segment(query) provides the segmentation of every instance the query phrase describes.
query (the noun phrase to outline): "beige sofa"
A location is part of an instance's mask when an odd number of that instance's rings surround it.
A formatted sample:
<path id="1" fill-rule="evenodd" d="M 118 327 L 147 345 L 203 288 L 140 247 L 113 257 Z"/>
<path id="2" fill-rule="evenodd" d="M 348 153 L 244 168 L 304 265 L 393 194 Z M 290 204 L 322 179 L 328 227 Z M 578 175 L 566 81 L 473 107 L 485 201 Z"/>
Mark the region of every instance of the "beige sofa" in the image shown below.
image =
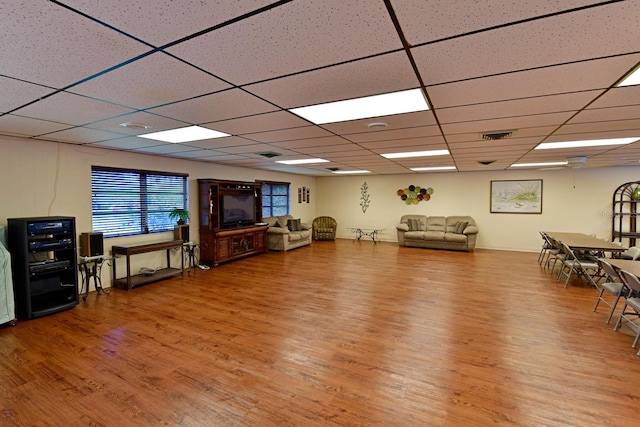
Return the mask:
<path id="1" fill-rule="evenodd" d="M 311 244 L 312 234 L 312 226 L 306 223 L 302 223 L 289 214 L 284 216 L 263 218 L 263 222 L 267 223 L 268 227 L 267 232 L 267 245 L 269 250 L 278 251 L 285 251 L 307 245 Z M 294 223 L 297 223 L 298 227 L 294 226 Z M 291 231 L 288 226 L 292 227 Z"/>
<path id="2" fill-rule="evenodd" d="M 447 217 L 441 216 L 409 215 L 403 215 L 397 227 L 398 242 L 401 246 L 468 251 L 473 251 L 475 248 L 478 230 L 477 226 L 473 218 L 469 216 L 451 216 Z"/>

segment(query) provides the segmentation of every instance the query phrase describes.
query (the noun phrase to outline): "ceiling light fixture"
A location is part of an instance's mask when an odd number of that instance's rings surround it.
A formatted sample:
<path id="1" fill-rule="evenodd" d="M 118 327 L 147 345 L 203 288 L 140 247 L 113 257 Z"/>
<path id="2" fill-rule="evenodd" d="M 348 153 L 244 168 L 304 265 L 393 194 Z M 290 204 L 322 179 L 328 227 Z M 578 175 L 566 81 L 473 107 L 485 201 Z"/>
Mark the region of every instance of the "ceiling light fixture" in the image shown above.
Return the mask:
<path id="1" fill-rule="evenodd" d="M 618 87 L 622 87 L 627 86 L 636 85 L 640 84 L 640 66 L 639 66 L 624 78 L 623 79 L 617 86 Z"/>
<path id="2" fill-rule="evenodd" d="M 588 140 L 558 142 L 542 143 L 535 147 L 536 150 L 543 149 L 558 149 L 567 148 L 588 147 L 592 147 L 614 145 L 625 145 L 640 140 L 640 137 L 633 137 L 631 138 L 616 138 L 610 139 Z"/>
<path id="3" fill-rule="evenodd" d="M 559 162 L 550 162 L 528 163 L 521 163 L 513 164 L 509 167 L 537 167 L 558 166 L 563 166 L 568 164 L 568 162 L 566 161 L 563 161 Z"/>
<path id="4" fill-rule="evenodd" d="M 290 165 L 312 164 L 330 162 L 329 161 L 324 159 L 318 158 L 314 158 L 312 159 L 306 159 L 286 160 L 282 160 L 276 161 L 274 162 L 289 165 Z"/>
<path id="5" fill-rule="evenodd" d="M 135 122 L 124 122 L 126 123 L 122 123 L 118 126 L 124 127 L 130 129 L 147 129 L 152 128 L 152 126 L 141 123 Z"/>
<path id="6" fill-rule="evenodd" d="M 210 129 L 197 126 L 190 126 L 188 127 L 180 128 L 146 134 L 136 135 L 139 137 L 173 143 L 180 143 L 201 140 L 225 137 L 231 135 Z"/>
<path id="7" fill-rule="evenodd" d="M 439 171 L 452 170 L 456 170 L 456 166 L 441 166 L 437 167 L 424 167 L 410 168 L 410 170 L 418 172 L 423 171 Z"/>
<path id="8" fill-rule="evenodd" d="M 372 122 L 367 125 L 368 128 L 386 128 L 388 125 L 388 123 L 384 122 Z"/>
<path id="9" fill-rule="evenodd" d="M 420 157 L 437 156 L 446 155 L 450 154 L 448 150 L 444 149 L 445 150 L 437 150 L 423 151 L 409 152 L 391 153 L 381 154 L 381 156 L 387 158 L 387 159 L 402 158 Z"/>
<path id="10" fill-rule="evenodd" d="M 334 174 L 357 174 L 370 173 L 370 171 L 366 170 L 357 170 L 345 171 L 339 170 L 341 171 L 333 171 Z"/>
<path id="11" fill-rule="evenodd" d="M 412 89 L 403 91 L 370 96 L 291 109 L 289 111 L 318 125 L 353 120 L 428 110 L 429 107 L 420 89 Z"/>

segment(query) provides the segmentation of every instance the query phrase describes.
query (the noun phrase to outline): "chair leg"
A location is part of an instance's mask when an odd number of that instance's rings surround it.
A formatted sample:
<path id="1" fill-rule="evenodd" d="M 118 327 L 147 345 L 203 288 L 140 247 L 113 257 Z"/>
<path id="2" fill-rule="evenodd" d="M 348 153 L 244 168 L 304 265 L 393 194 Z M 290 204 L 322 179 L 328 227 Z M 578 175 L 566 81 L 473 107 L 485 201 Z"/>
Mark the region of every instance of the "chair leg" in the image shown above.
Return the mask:
<path id="1" fill-rule="evenodd" d="M 625 304 L 623 307 L 621 314 L 620 314 L 616 323 L 613 330 L 616 331 L 621 326 L 621 322 L 625 311 L 627 306 L 627 305 L 626 301 Z"/>
<path id="2" fill-rule="evenodd" d="M 602 298 L 602 296 L 605 290 L 606 289 L 602 288 L 599 293 L 598 298 L 594 306 L 593 311 L 593 312 L 597 312 L 597 309 L 600 302 Z"/>

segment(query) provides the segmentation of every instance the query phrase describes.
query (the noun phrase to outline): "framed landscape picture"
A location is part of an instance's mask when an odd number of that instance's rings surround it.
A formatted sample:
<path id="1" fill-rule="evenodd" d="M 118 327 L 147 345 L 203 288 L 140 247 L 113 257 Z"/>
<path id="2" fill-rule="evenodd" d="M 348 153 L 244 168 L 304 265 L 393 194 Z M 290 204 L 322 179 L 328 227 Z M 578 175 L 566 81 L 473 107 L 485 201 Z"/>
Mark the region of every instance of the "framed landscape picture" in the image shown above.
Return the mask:
<path id="1" fill-rule="evenodd" d="M 543 183 L 541 179 L 535 180 L 501 180 L 491 181 L 490 198 L 490 213 L 542 214 L 542 193 Z"/>

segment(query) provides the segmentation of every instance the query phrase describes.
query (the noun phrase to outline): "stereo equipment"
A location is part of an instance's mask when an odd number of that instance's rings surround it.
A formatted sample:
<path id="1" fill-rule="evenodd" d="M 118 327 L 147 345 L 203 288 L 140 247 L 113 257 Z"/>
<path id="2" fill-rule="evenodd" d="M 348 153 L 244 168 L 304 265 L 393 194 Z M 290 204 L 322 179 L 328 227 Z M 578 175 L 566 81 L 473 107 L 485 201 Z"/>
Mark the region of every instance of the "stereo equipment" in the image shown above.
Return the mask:
<path id="1" fill-rule="evenodd" d="M 29 270 L 31 275 L 46 273 L 54 271 L 58 271 L 67 269 L 71 266 L 71 262 L 68 260 L 61 261 L 54 261 L 39 263 L 41 262 L 29 264 Z"/>
<path id="2" fill-rule="evenodd" d="M 185 242 L 191 241 L 190 240 L 189 230 L 189 226 L 190 225 L 187 224 L 183 225 L 178 225 L 174 230 L 174 238 L 177 240 L 181 240 Z"/>
<path id="3" fill-rule="evenodd" d="M 89 257 L 104 255 L 104 247 L 103 232 L 86 232 L 80 234 L 80 241 L 79 256 Z"/>
<path id="4" fill-rule="evenodd" d="M 27 231 L 28 235 L 39 235 L 48 234 L 63 233 L 72 231 L 72 222 L 69 220 L 59 220 L 61 221 L 43 222 L 31 222 L 27 224 Z"/>
<path id="5" fill-rule="evenodd" d="M 72 239 L 45 239 L 41 240 L 37 240 L 29 241 L 29 250 L 34 251 L 61 249 L 68 247 L 72 248 L 73 243 Z"/>

